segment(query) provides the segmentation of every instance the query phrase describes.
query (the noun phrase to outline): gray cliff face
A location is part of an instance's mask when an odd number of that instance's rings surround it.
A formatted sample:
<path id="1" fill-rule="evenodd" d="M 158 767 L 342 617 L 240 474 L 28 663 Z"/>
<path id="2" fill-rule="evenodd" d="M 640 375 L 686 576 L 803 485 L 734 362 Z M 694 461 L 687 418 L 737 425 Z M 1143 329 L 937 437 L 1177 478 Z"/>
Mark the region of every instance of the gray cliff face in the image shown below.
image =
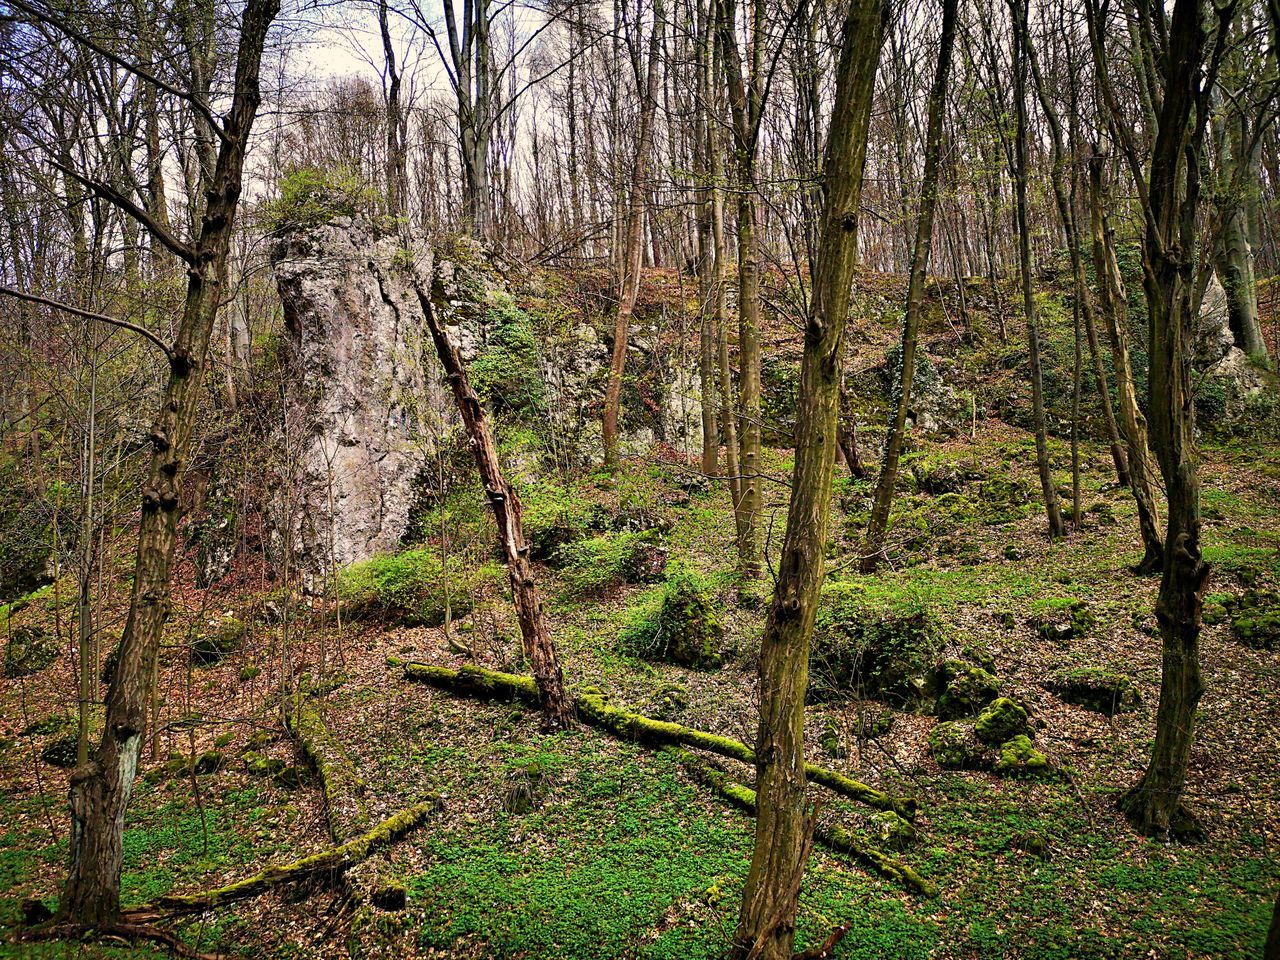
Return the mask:
<path id="1" fill-rule="evenodd" d="M 377 238 L 369 227 L 340 219 L 325 225 L 295 231 L 280 242 L 272 257 L 288 333 L 286 351 L 290 388 L 286 428 L 280 437 L 293 497 L 277 505 L 293 537 L 293 548 L 302 572 L 310 578 L 397 547 L 407 528 L 415 480 L 430 456 L 445 397 L 424 351 L 430 349 L 421 308 L 403 270 L 396 267 L 399 248 L 394 238 Z"/>

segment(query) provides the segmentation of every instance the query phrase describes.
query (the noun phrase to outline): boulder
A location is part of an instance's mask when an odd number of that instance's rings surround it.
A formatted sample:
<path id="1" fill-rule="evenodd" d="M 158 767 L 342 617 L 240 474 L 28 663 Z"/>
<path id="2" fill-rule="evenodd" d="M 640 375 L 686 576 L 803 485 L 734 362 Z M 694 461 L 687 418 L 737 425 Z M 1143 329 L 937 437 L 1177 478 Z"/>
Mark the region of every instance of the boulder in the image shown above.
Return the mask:
<path id="1" fill-rule="evenodd" d="M 4 661 L 4 674 L 6 678 L 13 679 L 33 675 L 46 669 L 56 661 L 59 654 L 57 638 L 54 634 L 40 627 L 29 626 L 13 629 L 5 646 Z"/>
<path id="2" fill-rule="evenodd" d="M 1096 667 L 1065 668 L 1052 674 L 1043 684 L 1045 688 L 1067 702 L 1110 716 L 1135 709 L 1140 701 L 1139 694 L 1128 677 L 1122 674 Z"/>
<path id="3" fill-rule="evenodd" d="M 949 660 L 940 665 L 937 670 L 940 693 L 937 700 L 936 713 L 939 718 L 946 720 L 961 718 L 976 717 L 984 707 L 999 697 L 1000 683 L 996 677 L 981 667 L 958 660 Z"/>
<path id="4" fill-rule="evenodd" d="M 1029 730 L 1028 712 L 1022 705 L 1006 697 L 999 697 L 982 710 L 975 724 L 975 734 L 979 740 L 990 745 L 1001 744 L 1017 736 L 1028 734 Z"/>

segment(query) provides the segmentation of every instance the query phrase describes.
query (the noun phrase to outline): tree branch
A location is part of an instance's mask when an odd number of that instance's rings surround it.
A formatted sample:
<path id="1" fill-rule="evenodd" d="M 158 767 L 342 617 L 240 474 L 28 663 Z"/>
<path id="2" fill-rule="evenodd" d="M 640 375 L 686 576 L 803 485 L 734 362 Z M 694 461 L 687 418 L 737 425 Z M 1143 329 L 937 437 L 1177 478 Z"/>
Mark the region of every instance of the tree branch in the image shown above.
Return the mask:
<path id="1" fill-rule="evenodd" d="M 27 293 L 5 286 L 0 286 L 0 293 L 17 299 L 45 306 L 85 318 L 98 321 L 130 331 L 149 341 L 163 352 L 168 360 L 172 363 L 173 357 L 171 349 L 158 335 L 147 329 L 129 322 L 78 308 L 68 304 Z"/>

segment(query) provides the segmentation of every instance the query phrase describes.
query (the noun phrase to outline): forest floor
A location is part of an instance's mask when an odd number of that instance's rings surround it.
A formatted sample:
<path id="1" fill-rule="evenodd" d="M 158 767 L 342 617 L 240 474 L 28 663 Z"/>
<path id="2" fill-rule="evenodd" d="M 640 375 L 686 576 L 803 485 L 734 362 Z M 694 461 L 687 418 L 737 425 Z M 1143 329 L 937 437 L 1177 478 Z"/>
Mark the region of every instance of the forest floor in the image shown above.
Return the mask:
<path id="1" fill-rule="evenodd" d="M 939 498 L 904 491 L 899 510 L 932 518 L 919 543 L 902 545 L 897 563 L 862 581 L 869 595 L 912 598 L 944 623 L 948 642 L 989 652 L 1004 692 L 1028 704 L 1055 775 L 1018 780 L 939 769 L 925 746 L 934 718 L 896 710 L 888 732 L 861 739 L 859 719 L 885 707 L 853 699 L 809 708 L 810 757 L 887 790 L 920 798 L 919 839 L 898 855 L 939 887 L 936 899 L 917 896 L 820 847 L 813 854 L 802 893 L 798 944 L 815 945 L 837 924 L 851 924 L 837 957 L 1221 958 L 1258 956 L 1280 879 L 1280 659 L 1237 642 L 1227 621 L 1208 626 L 1202 639 L 1205 682 L 1187 797 L 1207 830 L 1201 844 L 1173 845 L 1137 837 L 1113 807 L 1117 790 L 1139 777 L 1152 735 L 1161 659 L 1151 610 L 1158 582 L 1129 572 L 1140 555 L 1131 496 L 1114 486 L 1105 448 L 1085 449 L 1085 525 L 1063 542 L 1049 543 L 1034 494 L 1009 503 L 985 522 L 947 500 L 951 529 L 938 530 Z M 313 700 L 370 789 L 364 799 L 375 821 L 434 794 L 441 808 L 389 852 L 408 893 L 406 911 L 359 911 L 339 886 L 291 887 L 179 925 L 191 945 L 248 957 L 327 957 L 712 958 L 720 955 L 731 933 L 751 848 L 751 819 L 721 802 L 667 753 L 611 738 L 589 727 L 543 735 L 536 712 L 518 705 L 476 702 L 404 680 L 404 659 L 460 666 L 438 629 L 366 623 L 336 625 L 320 613 L 295 625 L 290 656 L 315 667 L 322 655 L 342 682 Z M 329 845 L 323 798 L 313 776 L 254 777 L 242 759 L 245 749 L 298 765 L 273 695 L 282 627 L 255 626 L 249 641 L 215 667 L 192 667 L 182 634 L 247 606 L 251 592 L 200 591 L 182 584 L 163 666 L 162 730 L 145 756 L 125 835 L 124 901 L 140 905 L 166 893 L 205 890 Z M 542 582 L 570 686 L 597 686 L 615 703 L 749 741 L 753 740 L 754 667 L 767 584 L 742 604 L 731 582 L 732 520 L 722 486 L 693 482 L 684 468 L 635 462 L 615 480 L 586 478 L 577 493 L 661 515 L 671 558 L 719 579 L 728 656 L 719 670 L 693 670 L 636 659 L 616 643 L 621 626 L 651 588 L 625 585 L 602 596 L 576 597 L 552 568 Z M 25 898 L 55 899 L 67 852 L 66 771 L 40 759 L 48 744 L 72 731 L 73 669 L 68 653 L 47 670 L 0 687 L 0 924 L 12 925 Z M 1280 587 L 1280 473 L 1278 451 L 1235 443 L 1206 449 L 1206 557 L 1216 566 L 1211 590 L 1224 595 Z M 923 470 L 951 466 L 1028 482 L 1035 476 L 1032 438 L 1016 429 L 990 425 L 913 457 Z M 1062 702 L 1040 685 L 1053 670 L 1070 665 L 1102 666 L 1130 676 L 1142 698 L 1138 710 L 1109 717 Z M 483 664 L 520 672 L 517 633 L 500 595 L 464 620 Z M 867 484 L 838 480 L 832 567 L 847 572 L 859 534 Z M 1090 614 L 1084 632 L 1065 641 L 1044 638 L 1026 622 L 1036 612 L 1071 603 Z M 8 628 L 73 616 L 65 586 L 8 613 Z M 0 946 L 0 956 L 148 956 L 145 948 Z M 786 487 L 766 484 L 768 556 L 776 559 L 784 519 Z M 832 799 L 822 816 L 874 837 L 866 808 Z M 182 759 L 215 750 L 225 758 L 214 773 L 182 770 Z M 786 475 L 788 451 L 771 451 L 766 474 Z M 1068 464 L 1066 447 L 1053 444 L 1058 467 Z"/>

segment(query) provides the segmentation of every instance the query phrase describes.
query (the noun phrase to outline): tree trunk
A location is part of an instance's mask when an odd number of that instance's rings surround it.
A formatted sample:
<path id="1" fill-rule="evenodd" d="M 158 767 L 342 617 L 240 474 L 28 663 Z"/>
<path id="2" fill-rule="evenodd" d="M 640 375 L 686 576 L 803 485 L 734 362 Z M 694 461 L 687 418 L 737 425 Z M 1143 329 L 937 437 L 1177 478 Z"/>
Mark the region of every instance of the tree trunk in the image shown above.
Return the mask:
<path id="1" fill-rule="evenodd" d="M 758 812 L 753 856 L 746 883 L 735 944 L 738 955 L 773 960 L 791 959 L 797 901 L 810 837 L 805 808 L 806 780 L 803 753 L 804 713 L 810 641 L 824 574 L 846 321 L 857 258 L 857 224 L 874 81 L 888 7 L 877 0 L 852 0 L 846 17 L 826 159 L 823 222 L 815 268 L 811 314 L 807 322 L 797 411 L 796 460 L 786 531 L 775 590 L 763 638 L 760 665 L 760 716 L 756 751 Z"/>
<path id="2" fill-rule="evenodd" d="M 1052 475 L 1047 446 L 1042 369 L 1037 315 L 1033 287 L 1033 268 L 1030 243 L 1027 202 L 1027 185 L 1026 32 L 1026 0 L 1009 0 L 1009 7 L 1014 20 L 1013 61 L 1016 126 L 1014 153 L 1015 206 L 1016 210 L 1022 296 L 1027 328 L 1037 462 L 1050 539 L 1066 535 L 1060 511 L 1057 492 Z"/>
<path id="3" fill-rule="evenodd" d="M 258 79 L 265 36 L 278 9 L 278 0 L 249 0 L 242 18 L 232 107 L 224 122 L 225 134 L 205 195 L 206 206 L 192 260 L 183 314 L 171 352 L 170 375 L 150 437 L 153 451 L 143 491 L 133 588 L 117 666 L 107 697 L 103 736 L 91 760 L 73 771 L 70 788 L 71 834 L 69 871 L 59 909 L 61 920 L 98 927 L 118 922 L 124 822 L 135 778 L 158 650 L 168 612 L 169 581 L 175 544 L 182 476 L 199 405 L 205 363 L 225 279 L 227 256 L 240 194 L 245 151 L 260 99 Z"/>
<path id="4" fill-rule="evenodd" d="M 1148 444 L 1146 419 L 1138 404 L 1126 332 L 1127 302 L 1106 210 L 1106 196 L 1102 180 L 1104 155 L 1095 151 L 1090 160 L 1090 204 L 1093 259 L 1098 282 L 1100 304 L 1107 326 L 1112 353 L 1120 412 L 1130 469 L 1130 484 L 1137 506 L 1140 530 L 1145 552 L 1138 569 L 1140 573 L 1153 573 L 1162 570 L 1164 548 L 1158 512 L 1154 460 Z"/>
<path id="5" fill-rule="evenodd" d="M 1162 675 L 1153 751 L 1143 778 L 1125 794 L 1120 804 L 1141 832 L 1160 836 L 1187 831 L 1189 818 L 1181 804 L 1194 737 L 1195 713 L 1203 690 L 1199 659 L 1202 605 L 1212 568 L 1202 558 L 1200 544 L 1200 488 L 1190 376 L 1197 302 L 1194 277 L 1200 200 L 1200 172 L 1207 122 L 1208 93 L 1214 78 L 1203 79 L 1205 47 L 1204 13 L 1200 0 L 1176 0 L 1170 23 L 1167 56 L 1162 58 L 1165 84 L 1156 139 L 1152 149 L 1146 193 L 1143 247 L 1144 287 L 1148 303 L 1150 338 L 1150 406 L 1153 444 L 1169 497 L 1163 575 L 1155 610 L 1162 637 Z"/>
<path id="6" fill-rule="evenodd" d="M 605 467 L 612 469 L 618 466 L 618 423 L 622 384 L 629 338 L 630 323 L 639 293 L 644 246 L 645 203 L 651 152 L 653 145 L 664 16 L 661 3 L 655 1 L 654 20 L 650 36 L 644 96 L 640 111 L 639 126 L 626 214 L 626 233 L 621 272 L 620 293 L 615 325 L 611 364 L 605 396 L 602 429 Z"/>
<path id="7" fill-rule="evenodd" d="M 713 307 L 717 298 L 716 258 L 719 254 L 713 239 L 713 208 L 716 202 L 711 156 L 718 148 L 711 117 L 714 68 L 712 46 L 713 33 L 709 26 L 711 3 L 700 0 L 697 8 L 700 26 L 697 67 L 701 98 L 698 108 L 693 148 L 696 172 L 704 180 L 698 191 L 697 229 L 700 333 L 699 340 L 699 368 L 702 438 L 701 461 L 703 474 L 709 477 L 718 475 L 719 445 L 719 425 L 716 403 L 717 317 Z"/>
<path id="8" fill-rule="evenodd" d="M 922 312 L 934 227 L 943 136 L 943 122 L 951 57 L 954 44 L 957 0 L 943 0 L 939 57 L 929 97 L 925 156 L 916 233 L 912 252 L 906 310 L 900 344 L 900 364 L 898 400 L 887 438 L 882 465 L 875 490 L 861 566 L 864 573 L 873 572 L 882 556 L 889 515 L 894 495 L 913 383 L 920 317 Z"/>
<path id="9" fill-rule="evenodd" d="M 437 303 L 433 278 L 422 276 L 421 266 L 415 262 L 412 269 L 415 290 L 437 353 L 449 382 L 497 524 L 499 542 L 507 567 L 513 600 L 521 629 L 525 654 L 530 663 L 548 729 L 564 729 L 572 724 L 572 709 L 565 692 L 563 677 L 556 648 L 547 625 L 522 530 L 522 506 L 518 494 L 502 474 L 498 454 L 483 406 L 471 386 L 458 347 L 451 341 Z"/>

